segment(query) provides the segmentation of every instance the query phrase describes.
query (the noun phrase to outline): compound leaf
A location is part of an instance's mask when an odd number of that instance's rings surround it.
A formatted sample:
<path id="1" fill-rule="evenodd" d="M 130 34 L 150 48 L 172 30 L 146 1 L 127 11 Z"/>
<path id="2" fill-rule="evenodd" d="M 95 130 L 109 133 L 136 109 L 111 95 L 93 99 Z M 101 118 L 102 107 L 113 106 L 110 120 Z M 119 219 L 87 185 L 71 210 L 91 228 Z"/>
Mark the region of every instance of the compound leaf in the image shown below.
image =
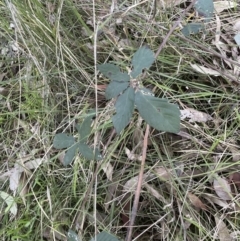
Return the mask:
<path id="1" fill-rule="evenodd" d="M 88 112 L 87 116 L 81 124 L 80 126 L 78 125 L 77 124 L 76 128 L 78 131 L 80 138 L 80 142 L 82 142 L 82 143 L 87 141 L 87 139 L 91 132 L 92 128 L 91 126 L 93 118 L 94 118 L 96 114 L 95 110 L 92 110 Z"/>
<path id="2" fill-rule="evenodd" d="M 96 241 L 94 240 L 99 241 L 119 241 L 119 239 L 118 239 L 114 236 L 113 235 L 108 233 L 104 231 L 100 233 L 96 236 L 96 237 L 90 240 L 91 241 Z"/>
<path id="3" fill-rule="evenodd" d="M 94 152 L 94 150 L 87 145 L 88 144 L 82 143 L 78 143 L 79 152 L 83 155 L 82 156 L 88 160 L 101 160 L 102 158 L 102 157 L 98 149 L 96 147 L 95 151 L 95 155 Z"/>
<path id="4" fill-rule="evenodd" d="M 115 98 L 116 97 L 128 87 L 129 83 L 130 82 L 122 82 L 112 81 L 107 87 L 105 93 L 106 100 L 107 99 Z"/>
<path id="5" fill-rule="evenodd" d="M 213 17 L 214 7 L 213 0 L 197 0 L 194 5 L 194 6 L 196 10 L 200 15 L 204 16 L 206 21 L 211 21 L 209 20 Z"/>
<path id="6" fill-rule="evenodd" d="M 137 76 L 141 74 L 143 69 L 145 68 L 149 68 L 153 63 L 155 59 L 154 53 L 146 46 L 142 46 L 144 47 L 139 48 L 135 54 L 134 55 L 132 59 L 133 70 L 132 71 L 130 75 L 131 75 L 131 77 L 135 79 Z"/>
<path id="7" fill-rule="evenodd" d="M 71 164 L 71 163 L 73 160 L 74 156 L 75 157 L 78 147 L 76 142 L 75 145 L 71 146 L 66 152 L 63 160 L 63 165 L 66 166 L 70 164 Z"/>
<path id="8" fill-rule="evenodd" d="M 64 133 L 58 133 L 60 134 L 56 134 L 54 138 L 53 143 L 54 148 L 59 149 L 67 148 L 72 146 L 75 142 L 74 137 L 68 134 Z"/>
<path id="9" fill-rule="evenodd" d="M 87 145 L 88 144 L 83 143 L 79 143 L 79 151 L 82 155 L 82 156 L 88 160 L 94 160 L 95 158 L 93 151 L 94 150 Z"/>
<path id="10" fill-rule="evenodd" d="M 140 114 L 143 119 L 151 126 L 158 130 L 170 132 L 174 133 L 178 133 L 180 129 L 180 113 L 179 109 L 177 105 L 171 104 L 165 99 L 160 99 L 144 93 L 145 92 L 139 91 L 138 91 L 135 96 L 135 103 Z"/>
<path id="11" fill-rule="evenodd" d="M 113 64 L 105 63 L 107 64 L 104 64 L 98 65 L 98 68 L 101 73 L 110 79 L 113 80 L 121 82 L 126 82 L 130 81 L 130 76 L 125 72 L 121 72 L 119 67 Z"/>
<path id="12" fill-rule="evenodd" d="M 135 93 L 133 88 L 131 87 L 129 87 L 123 94 L 119 96 L 116 102 L 115 106 L 116 110 L 116 114 L 112 117 L 113 124 L 115 128 L 117 133 L 119 134 L 127 125 L 128 124 L 133 113 L 134 107 L 134 103 Z"/>
<path id="13" fill-rule="evenodd" d="M 204 25 L 200 23 L 190 23 L 186 25 L 186 27 L 185 25 L 181 31 L 184 35 L 185 36 L 189 36 L 191 34 L 195 34 L 199 32 L 203 29 L 204 29 Z"/>
<path id="14" fill-rule="evenodd" d="M 81 241 L 77 234 L 72 230 L 69 230 L 67 233 L 67 241 Z"/>

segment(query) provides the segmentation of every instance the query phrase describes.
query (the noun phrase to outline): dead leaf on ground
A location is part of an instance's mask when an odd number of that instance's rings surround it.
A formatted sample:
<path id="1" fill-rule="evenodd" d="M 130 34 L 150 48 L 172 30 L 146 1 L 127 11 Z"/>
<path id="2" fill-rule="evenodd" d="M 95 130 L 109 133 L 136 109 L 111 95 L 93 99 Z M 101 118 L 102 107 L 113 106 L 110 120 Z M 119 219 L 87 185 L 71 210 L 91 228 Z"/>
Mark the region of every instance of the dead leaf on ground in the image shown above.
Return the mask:
<path id="1" fill-rule="evenodd" d="M 133 161 L 138 160 L 138 161 L 142 161 L 142 156 L 132 153 L 128 148 L 125 148 L 125 152 L 128 158 L 129 159 Z"/>
<path id="2" fill-rule="evenodd" d="M 64 162 L 64 160 L 65 152 L 61 152 L 57 157 L 57 158 L 60 162 L 62 165 Z"/>
<path id="3" fill-rule="evenodd" d="M 176 134 L 184 138 L 185 139 L 191 140 L 197 143 L 201 146 L 205 146 L 204 145 L 203 141 L 196 138 L 190 134 L 186 132 L 182 131 L 180 131 Z"/>
<path id="4" fill-rule="evenodd" d="M 97 221 L 97 224 L 102 225 L 107 219 L 107 215 L 103 212 L 99 212 L 101 211 L 96 210 L 96 213 L 87 213 L 86 218 L 87 216 L 87 220 L 91 223 L 89 224 L 94 225 Z"/>
<path id="5" fill-rule="evenodd" d="M 237 6 L 236 1 L 216 1 L 213 3 L 214 5 L 215 12 L 220 13 L 225 10 L 233 8 Z"/>
<path id="6" fill-rule="evenodd" d="M 194 206 L 199 209 L 205 210 L 205 211 L 207 210 L 206 205 L 199 199 L 201 198 L 199 198 L 194 194 L 190 192 L 189 191 L 187 195 L 190 201 L 193 205 Z"/>
<path id="7" fill-rule="evenodd" d="M 24 164 L 25 168 L 29 169 L 30 170 L 34 169 L 34 170 L 38 168 L 42 163 L 46 162 L 46 159 L 42 158 L 38 158 L 27 162 Z"/>
<path id="8" fill-rule="evenodd" d="M 234 65 L 233 70 L 234 76 L 235 74 L 237 78 L 238 77 L 240 76 L 240 67 L 236 65 Z M 234 38 L 238 46 L 240 46 L 240 33 L 238 33 Z M 237 63 L 240 63 L 240 56 L 237 56 L 236 59 Z M 238 78 L 236 82 L 240 83 L 239 82 L 239 78 Z"/>
<path id="9" fill-rule="evenodd" d="M 233 30 L 237 32 L 240 32 L 240 18 L 236 20 L 234 25 L 233 26 Z"/>
<path id="10" fill-rule="evenodd" d="M 172 158 L 174 156 L 172 147 L 170 146 L 165 145 L 167 144 L 159 144 L 159 147 L 164 154 L 165 155 L 166 155 L 170 158 Z"/>
<path id="11" fill-rule="evenodd" d="M 5 212 L 6 214 L 9 210 L 10 212 L 13 216 L 15 216 L 17 215 L 18 208 L 17 210 L 17 204 L 14 199 L 14 197 L 5 192 L 1 191 L 0 192 L 0 196 L 7 205 L 7 209 L 6 207 Z"/>
<path id="12" fill-rule="evenodd" d="M 214 195 L 210 194 L 204 194 L 201 196 L 205 197 L 203 198 L 209 201 L 209 202 L 213 204 L 213 203 L 218 205 L 225 209 L 230 208 L 230 205 L 224 200 L 222 200 L 218 197 Z"/>
<path id="13" fill-rule="evenodd" d="M 121 204 L 123 204 L 121 215 L 121 217 L 123 224 L 123 225 L 127 225 L 129 223 L 130 219 L 129 215 L 131 208 L 131 204 L 130 200 L 126 200 L 126 202 Z M 128 193 L 127 198 L 129 195 Z"/>
<path id="14" fill-rule="evenodd" d="M 104 163 L 102 166 L 102 168 L 106 175 L 108 179 L 108 180 L 112 181 L 113 167 L 110 162 L 106 162 L 108 163 Z"/>
<path id="15" fill-rule="evenodd" d="M 191 66 L 195 71 L 200 73 L 202 74 L 215 76 L 219 76 L 222 74 L 217 71 L 209 68 L 206 68 L 206 67 L 195 64 L 191 64 Z"/>
<path id="16" fill-rule="evenodd" d="M 42 158 L 39 158 L 32 160 L 25 163 L 26 164 L 21 164 L 17 162 L 15 163 L 14 168 L 13 168 L 11 173 L 10 174 L 10 188 L 13 192 L 15 196 L 16 191 L 19 186 L 19 183 L 21 175 L 24 171 L 26 174 L 30 174 L 31 173 L 30 170 L 35 169 L 37 169 L 42 163 L 46 161 L 46 160 Z"/>
<path id="17" fill-rule="evenodd" d="M 161 201 L 165 204 L 167 205 L 170 203 L 168 202 L 167 202 L 163 196 L 157 191 L 159 190 L 156 190 L 153 186 L 146 183 L 145 182 L 144 186 L 150 194 L 156 198 L 157 199 Z"/>
<path id="18" fill-rule="evenodd" d="M 235 172 L 235 173 L 230 174 L 229 178 L 229 182 L 234 184 L 234 186 L 235 184 L 237 188 L 240 189 L 240 173 L 239 172 Z"/>
<path id="19" fill-rule="evenodd" d="M 2 81 L 4 77 L 6 74 L 7 73 L 0 73 L 0 81 Z M 1 87 L 2 91 L 1 89 L 1 94 L 5 92 L 4 90 L 6 89 Z"/>
<path id="20" fill-rule="evenodd" d="M 218 177 L 214 179 L 213 184 L 214 189 L 217 195 L 223 200 L 232 200 L 231 193 L 231 189 L 230 185 L 226 179 L 224 178 Z"/>
<path id="21" fill-rule="evenodd" d="M 47 2 L 46 4 L 48 12 L 51 13 L 53 13 L 55 11 L 56 7 L 56 5 L 50 2 Z"/>
<path id="22" fill-rule="evenodd" d="M 28 178 L 26 174 L 22 174 L 24 175 L 21 175 L 19 182 L 18 188 L 19 192 L 19 196 L 21 197 L 24 204 L 26 207 L 26 201 L 25 197 L 28 192 Z"/>
<path id="23" fill-rule="evenodd" d="M 238 71 L 239 73 L 240 69 L 238 66 L 233 66 L 233 70 L 229 70 L 227 69 L 223 70 L 223 75 L 228 77 L 229 79 L 229 81 L 234 81 L 234 82 L 239 84 L 239 79 L 238 75 L 235 74 L 239 74 Z"/>
<path id="24" fill-rule="evenodd" d="M 224 36 L 222 35 L 221 34 L 221 22 L 220 18 L 216 15 L 216 29 L 215 40 L 212 41 L 213 44 L 216 45 L 216 46 L 220 52 L 223 57 L 224 55 L 224 57 L 223 61 L 228 65 L 231 70 L 232 68 L 232 64 L 227 60 L 228 58 L 227 54 L 226 54 L 229 50 L 230 52 L 229 45 L 220 40 L 220 37 Z"/>
<path id="25" fill-rule="evenodd" d="M 159 179 L 163 181 L 168 181 L 172 179 L 172 175 L 171 173 L 167 168 L 163 167 L 159 167 L 153 170 L 156 172 L 156 173 Z"/>
<path id="26" fill-rule="evenodd" d="M 3 173 L 3 174 L 0 175 L 0 181 L 4 181 L 9 178 L 12 174 L 12 172 L 15 170 L 12 169 L 8 171 Z"/>
<path id="27" fill-rule="evenodd" d="M 187 118 L 189 119 L 189 122 L 205 122 L 213 119 L 210 115 L 200 111 L 198 111 L 192 108 L 187 108 L 183 110 L 180 110 L 181 114 L 180 116 L 181 120 L 183 120 Z"/>
<path id="28" fill-rule="evenodd" d="M 13 170 L 10 176 L 9 183 L 10 190 L 14 191 L 13 192 L 14 197 L 16 193 L 16 191 L 19 185 L 19 181 L 22 173 L 23 171 L 23 167 L 17 163 L 15 163 Z"/>
<path id="29" fill-rule="evenodd" d="M 230 233 L 226 225 L 223 221 L 221 217 L 220 219 L 216 214 L 214 218 L 215 218 L 216 228 L 216 233 L 220 241 L 231 241 L 233 240 L 231 236 L 230 237 Z"/>
<path id="30" fill-rule="evenodd" d="M 240 153 L 238 149 L 230 146 L 229 149 L 231 151 L 232 155 L 232 160 L 235 161 L 239 161 L 240 159 Z"/>
<path id="31" fill-rule="evenodd" d="M 180 4 L 181 3 L 185 2 L 187 0 L 156 0 L 157 7 L 165 9 L 166 8 L 173 7 Z"/>
<path id="32" fill-rule="evenodd" d="M 106 191 L 106 194 L 104 202 L 105 209 L 106 213 L 109 209 L 109 206 L 113 200 L 116 194 L 117 189 L 119 184 L 116 182 L 111 183 L 111 181 L 108 185 L 108 187 Z"/>
<path id="33" fill-rule="evenodd" d="M 124 184 L 123 191 L 126 192 L 130 192 L 135 191 L 138 183 L 138 178 L 140 177 L 136 176 L 130 179 Z M 148 176 L 149 175 L 145 174 L 143 176 L 142 183 L 143 185 L 145 181 Z"/>
<path id="34" fill-rule="evenodd" d="M 240 234 L 240 230 L 238 230 L 231 232 L 231 234 L 230 235 L 233 240 L 239 240 Z"/>
<path id="35" fill-rule="evenodd" d="M 184 211 L 182 211 L 184 214 L 185 218 L 183 224 L 183 228 L 186 230 L 190 227 L 193 221 L 193 218 L 191 214 L 188 210 L 184 209 Z"/>

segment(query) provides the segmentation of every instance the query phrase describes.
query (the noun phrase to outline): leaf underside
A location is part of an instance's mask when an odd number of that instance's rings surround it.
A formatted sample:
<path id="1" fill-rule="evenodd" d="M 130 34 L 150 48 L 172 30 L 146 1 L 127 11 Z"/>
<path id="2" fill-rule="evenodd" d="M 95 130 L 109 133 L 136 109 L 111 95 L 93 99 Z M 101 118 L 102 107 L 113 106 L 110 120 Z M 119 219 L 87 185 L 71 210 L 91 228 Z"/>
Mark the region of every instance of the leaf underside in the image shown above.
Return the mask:
<path id="1" fill-rule="evenodd" d="M 117 133 L 119 134 L 128 124 L 133 113 L 134 107 L 135 92 L 133 88 L 131 87 L 129 87 L 123 94 L 119 96 L 116 102 L 115 106 L 116 110 L 116 114 L 112 117 L 112 121 Z"/>
<path id="2" fill-rule="evenodd" d="M 105 96 L 107 100 L 112 99 L 110 98 L 114 98 L 116 97 L 128 87 L 129 83 L 130 82 L 123 82 L 111 81 L 109 85 L 107 87 L 105 92 Z"/>
<path id="3" fill-rule="evenodd" d="M 180 113 L 179 109 L 177 105 L 171 104 L 165 99 L 161 99 L 148 95 L 144 94 L 140 91 L 138 91 L 135 95 L 135 103 L 139 112 L 141 116 L 148 124 L 156 129 L 161 131 L 165 131 L 174 133 L 178 133 L 180 130 Z"/>
<path id="4" fill-rule="evenodd" d="M 56 134 L 54 138 L 53 143 L 54 148 L 59 149 L 67 148 L 72 146 L 75 142 L 74 137 L 65 133 L 58 133 L 60 134 Z"/>
<path id="5" fill-rule="evenodd" d="M 96 236 L 96 237 L 90 240 L 91 241 L 96 241 L 94 240 L 99 241 L 119 241 L 116 237 L 104 231 L 100 233 Z"/>
<path id="6" fill-rule="evenodd" d="M 213 17 L 214 7 L 213 0 L 197 0 L 194 5 L 194 6 L 196 10 L 200 15 L 205 17 L 206 22 L 211 21 L 209 20 Z"/>
<path id="7" fill-rule="evenodd" d="M 134 79 L 139 75 L 142 73 L 143 69 L 148 68 L 152 65 L 155 59 L 154 53 L 146 46 L 142 46 L 144 47 L 139 48 L 135 54 L 133 55 L 132 62 L 133 69 L 130 75 Z"/>
<path id="8" fill-rule="evenodd" d="M 81 241 L 77 234 L 72 230 L 69 230 L 67 233 L 67 241 Z"/>
<path id="9" fill-rule="evenodd" d="M 105 63 L 107 64 L 98 65 L 98 68 L 100 72 L 111 80 L 113 80 L 121 82 L 126 82 L 130 81 L 130 76 L 125 72 L 121 72 L 119 67 L 113 64 Z"/>

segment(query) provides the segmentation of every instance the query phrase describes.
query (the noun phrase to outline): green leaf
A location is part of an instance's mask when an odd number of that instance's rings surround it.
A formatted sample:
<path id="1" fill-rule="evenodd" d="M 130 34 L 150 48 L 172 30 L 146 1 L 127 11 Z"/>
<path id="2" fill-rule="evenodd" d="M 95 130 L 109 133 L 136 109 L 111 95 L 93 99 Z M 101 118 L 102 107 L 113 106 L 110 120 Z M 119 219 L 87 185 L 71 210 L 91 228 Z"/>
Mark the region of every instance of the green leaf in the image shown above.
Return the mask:
<path id="1" fill-rule="evenodd" d="M 194 6 L 196 10 L 200 15 L 204 16 L 206 21 L 208 22 L 213 17 L 214 7 L 213 0 L 197 0 L 194 5 Z"/>
<path id="2" fill-rule="evenodd" d="M 135 103 L 140 114 L 143 119 L 151 126 L 158 130 L 170 132 L 174 133 L 178 133 L 180 130 L 180 111 L 177 105 L 171 104 L 165 99 L 161 99 L 145 94 L 141 91 L 138 91 L 135 96 Z"/>
<path id="3" fill-rule="evenodd" d="M 98 68 L 100 72 L 110 79 L 116 81 L 122 82 L 126 82 L 130 81 L 130 76 L 125 72 L 121 72 L 119 67 L 113 64 L 105 63 L 107 64 L 98 65 Z"/>
<path id="4" fill-rule="evenodd" d="M 63 161 L 63 165 L 66 166 L 70 164 L 71 164 L 71 161 L 72 163 L 74 157 L 75 157 L 78 147 L 79 148 L 76 142 L 75 144 L 68 149 L 65 154 Z"/>
<path id="5" fill-rule="evenodd" d="M 81 241 L 77 234 L 72 230 L 69 230 L 67 233 L 67 241 Z"/>
<path id="6" fill-rule="evenodd" d="M 105 93 L 106 100 L 107 99 L 109 99 L 117 97 L 117 96 L 122 92 L 129 86 L 129 82 L 120 82 L 112 81 L 107 87 Z"/>
<path id="7" fill-rule="evenodd" d="M 133 70 L 132 71 L 130 75 L 131 75 L 131 77 L 135 79 L 137 76 L 141 74 L 143 69 L 145 68 L 149 68 L 153 63 L 155 59 L 154 53 L 146 46 L 142 46 L 144 47 L 139 48 L 135 54 L 134 55 L 132 59 Z"/>
<path id="8" fill-rule="evenodd" d="M 82 156 L 88 160 L 98 160 L 102 159 L 102 157 L 98 149 L 96 147 L 95 151 L 95 155 L 94 152 L 94 150 L 87 145 L 88 144 L 82 143 L 78 143 L 79 152 L 83 155 Z"/>
<path id="9" fill-rule="evenodd" d="M 59 149 L 67 148 L 71 146 L 75 143 L 74 137 L 68 134 L 64 133 L 58 133 L 60 134 L 56 134 L 54 138 L 53 143 L 54 148 Z"/>
<path id="10" fill-rule="evenodd" d="M 116 102 L 115 106 L 116 110 L 116 114 L 112 117 L 113 124 L 118 134 L 127 126 L 133 113 L 134 107 L 135 92 L 133 88 L 131 87 L 129 87 L 123 94 L 119 96 Z"/>
<path id="11" fill-rule="evenodd" d="M 185 25 L 181 31 L 184 35 L 185 36 L 189 36 L 191 34 L 195 34 L 199 32 L 203 29 L 204 29 L 204 25 L 200 23 L 190 23 L 186 25 L 186 27 Z"/>
<path id="12" fill-rule="evenodd" d="M 80 142 L 82 142 L 82 143 L 87 141 L 87 139 L 91 132 L 92 128 L 91 126 L 93 117 L 95 117 L 96 113 L 96 111 L 94 110 L 92 110 L 88 112 L 87 116 L 81 124 L 80 126 L 78 125 L 77 124 L 76 128 L 78 131 L 80 138 Z"/>
<path id="13" fill-rule="evenodd" d="M 119 239 L 118 239 L 114 236 L 113 235 L 108 233 L 104 231 L 100 233 L 95 237 L 97 238 L 93 238 L 89 241 L 96 241 L 94 240 L 99 241 L 119 241 Z"/>

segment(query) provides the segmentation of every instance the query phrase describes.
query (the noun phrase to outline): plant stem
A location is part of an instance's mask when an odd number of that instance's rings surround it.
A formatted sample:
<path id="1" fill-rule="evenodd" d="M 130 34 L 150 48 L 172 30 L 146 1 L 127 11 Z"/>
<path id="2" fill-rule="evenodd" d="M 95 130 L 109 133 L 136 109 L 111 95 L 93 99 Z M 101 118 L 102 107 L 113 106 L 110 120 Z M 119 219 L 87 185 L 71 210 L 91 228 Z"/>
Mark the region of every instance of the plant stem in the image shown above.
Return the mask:
<path id="1" fill-rule="evenodd" d="M 155 55 L 155 58 L 157 58 L 157 57 L 160 53 L 165 45 L 166 45 L 167 41 L 173 32 L 178 26 L 179 25 L 183 18 L 187 13 L 192 8 L 196 1 L 197 0 L 193 0 L 189 6 L 187 7 L 183 13 L 175 23 L 169 31 L 165 38 L 164 37 L 163 41 L 159 47 Z"/>
<path id="2" fill-rule="evenodd" d="M 125 240 L 127 241 L 131 241 L 132 240 L 133 226 L 136 218 L 138 207 L 141 190 L 142 184 L 143 175 L 144 171 L 144 167 L 146 158 L 147 146 L 148 137 L 149 133 L 149 125 L 147 125 L 145 134 L 144 139 L 143 151 L 142 156 L 142 160 L 141 167 L 138 179 L 138 183 L 135 195 L 132 211 L 131 213 L 129 225 L 126 238 Z M 169 38 L 173 32 L 182 20 L 182 19 L 186 14 L 193 6 L 194 5 L 196 0 L 193 0 L 190 5 L 186 8 L 184 12 L 175 23 L 169 31 L 168 33 L 159 47 L 155 55 L 155 59 L 158 56 L 166 44 Z"/>
<path id="3" fill-rule="evenodd" d="M 136 218 L 138 207 L 141 190 L 143 176 L 145 163 L 146 157 L 147 147 L 149 131 L 149 125 L 147 124 L 146 130 L 144 138 L 143 148 L 142 155 L 142 159 L 140 171 L 138 179 L 138 183 L 136 191 L 132 210 L 131 214 L 130 219 L 129 225 L 126 238 L 126 241 L 130 241 L 132 240 L 133 226 Z"/>

